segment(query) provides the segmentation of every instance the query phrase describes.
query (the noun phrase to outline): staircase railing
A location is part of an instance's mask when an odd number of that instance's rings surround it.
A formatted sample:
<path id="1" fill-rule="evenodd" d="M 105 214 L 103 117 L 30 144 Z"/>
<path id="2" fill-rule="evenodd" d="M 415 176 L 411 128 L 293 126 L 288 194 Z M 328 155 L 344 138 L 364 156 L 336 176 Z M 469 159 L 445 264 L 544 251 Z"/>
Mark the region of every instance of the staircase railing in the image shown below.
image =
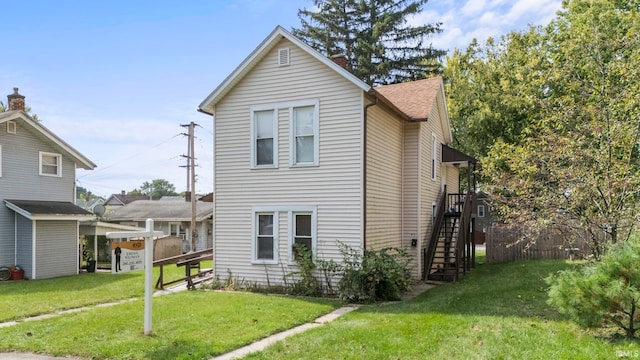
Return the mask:
<path id="1" fill-rule="evenodd" d="M 464 203 L 462 207 L 462 212 L 460 220 L 460 224 L 458 234 L 458 238 L 456 242 L 456 257 L 455 261 L 456 265 L 456 271 L 454 277 L 456 282 L 459 278 L 460 267 L 465 275 L 467 268 L 467 263 L 469 254 L 466 253 L 466 247 L 470 236 L 469 234 L 472 202 L 471 193 L 468 191 L 464 198 Z"/>
<path id="2" fill-rule="evenodd" d="M 446 185 L 437 204 L 436 212 L 429 243 L 425 251 L 424 261 L 425 261 L 423 272 L 423 278 L 427 279 L 432 266 L 441 226 L 443 222 L 447 200 Z"/>

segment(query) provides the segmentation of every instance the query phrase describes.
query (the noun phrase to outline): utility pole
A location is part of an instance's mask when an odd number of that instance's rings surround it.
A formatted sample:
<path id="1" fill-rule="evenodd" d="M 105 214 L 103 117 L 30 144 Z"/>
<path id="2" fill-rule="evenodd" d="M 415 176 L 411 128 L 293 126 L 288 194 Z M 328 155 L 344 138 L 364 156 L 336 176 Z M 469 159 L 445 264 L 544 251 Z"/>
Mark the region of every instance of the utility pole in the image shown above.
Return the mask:
<path id="1" fill-rule="evenodd" d="M 197 124 L 191 122 L 187 125 L 180 125 L 183 127 L 188 127 L 188 153 L 186 157 L 188 162 L 187 166 L 187 192 L 190 196 L 191 208 L 191 221 L 190 225 L 191 239 L 191 250 L 195 252 L 196 246 L 197 233 L 196 224 L 196 211 L 195 178 L 195 151 L 194 141 L 195 137 L 194 133 L 194 129 Z"/>

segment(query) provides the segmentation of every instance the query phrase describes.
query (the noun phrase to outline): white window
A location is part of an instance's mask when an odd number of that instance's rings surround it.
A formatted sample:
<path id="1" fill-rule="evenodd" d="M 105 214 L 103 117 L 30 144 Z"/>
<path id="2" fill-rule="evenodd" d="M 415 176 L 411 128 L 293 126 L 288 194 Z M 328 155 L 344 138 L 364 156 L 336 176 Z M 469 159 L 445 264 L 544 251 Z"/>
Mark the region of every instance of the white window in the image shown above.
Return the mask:
<path id="1" fill-rule="evenodd" d="M 431 178 L 432 180 L 436 180 L 436 166 L 437 146 L 437 139 L 435 134 L 433 134 L 432 136 L 432 140 L 431 161 Z"/>
<path id="2" fill-rule="evenodd" d="M 169 223 L 169 232 L 171 236 L 174 236 L 182 238 L 184 240 L 186 237 L 186 232 L 184 228 L 180 222 L 172 222 L 174 223 Z"/>
<path id="3" fill-rule="evenodd" d="M 432 220 L 435 221 L 437 214 L 437 205 L 436 203 L 432 203 Z"/>
<path id="4" fill-rule="evenodd" d="M 252 257 L 252 262 L 256 263 L 277 264 L 278 259 L 277 255 L 278 213 L 274 211 L 258 211 L 254 210 L 252 225 L 253 238 L 252 243 L 253 252 Z"/>
<path id="5" fill-rule="evenodd" d="M 251 149 L 252 157 L 251 168 L 272 168 L 277 167 L 277 160 L 278 154 L 277 149 L 278 145 L 277 134 L 277 122 L 275 118 L 276 110 L 272 109 L 252 110 L 251 115 L 251 134 L 252 140 Z"/>
<path id="6" fill-rule="evenodd" d="M 59 154 L 44 152 L 40 152 L 40 175 L 47 176 L 54 176 L 61 177 L 61 155 Z"/>
<path id="7" fill-rule="evenodd" d="M 484 205 L 478 205 L 477 209 L 477 213 L 478 217 L 482 218 L 485 217 L 485 209 Z"/>
<path id="8" fill-rule="evenodd" d="M 304 246 L 311 251 L 313 258 L 316 258 L 316 231 L 317 223 L 315 207 L 305 209 L 301 209 L 289 212 L 289 226 L 290 230 L 289 243 L 289 261 L 294 262 L 297 256 L 294 245 L 297 244 Z"/>
<path id="9" fill-rule="evenodd" d="M 318 102 L 316 101 L 308 105 L 291 108 L 290 117 L 291 121 L 290 126 L 290 165 L 318 165 Z"/>

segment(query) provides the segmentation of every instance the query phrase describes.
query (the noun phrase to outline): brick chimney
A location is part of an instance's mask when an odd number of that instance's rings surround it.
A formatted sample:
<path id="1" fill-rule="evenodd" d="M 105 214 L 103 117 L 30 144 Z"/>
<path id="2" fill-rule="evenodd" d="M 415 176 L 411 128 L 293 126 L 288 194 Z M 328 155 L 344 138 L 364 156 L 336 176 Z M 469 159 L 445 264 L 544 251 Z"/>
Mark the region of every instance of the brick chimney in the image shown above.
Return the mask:
<path id="1" fill-rule="evenodd" d="M 25 109 L 25 96 L 19 94 L 18 91 L 18 87 L 13 87 L 14 93 L 7 96 L 8 100 L 8 109 L 9 111 L 16 110 L 20 110 L 24 111 Z"/>
<path id="2" fill-rule="evenodd" d="M 330 56 L 330 59 L 338 65 L 346 70 L 348 61 L 346 54 L 336 54 Z"/>

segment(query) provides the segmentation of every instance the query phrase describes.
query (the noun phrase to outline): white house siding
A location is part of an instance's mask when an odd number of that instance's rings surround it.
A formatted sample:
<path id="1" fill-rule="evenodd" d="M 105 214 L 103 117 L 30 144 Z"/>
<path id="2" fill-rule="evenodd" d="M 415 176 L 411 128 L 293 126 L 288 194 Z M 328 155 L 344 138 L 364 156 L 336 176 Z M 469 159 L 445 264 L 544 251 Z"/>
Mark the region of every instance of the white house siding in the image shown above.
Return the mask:
<path id="1" fill-rule="evenodd" d="M 36 247 L 36 261 L 37 265 L 34 278 L 41 279 L 67 275 L 77 274 L 78 270 L 78 221 L 51 221 L 41 220 L 36 222 L 36 234 L 37 238 Z M 75 249 L 75 251 L 70 251 L 70 249 Z"/>
<path id="2" fill-rule="evenodd" d="M 433 224 L 432 217 L 432 207 L 439 199 L 441 192 L 441 161 L 442 157 L 441 152 L 441 143 L 444 141 L 442 128 L 437 107 L 434 107 L 429 117 L 429 120 L 420 124 L 420 156 L 421 160 L 420 169 L 420 201 L 421 213 L 420 218 L 421 228 L 421 232 L 426 240 L 421 247 L 426 247 L 430 238 Z M 436 178 L 432 181 L 431 170 L 432 148 L 432 137 L 434 133 L 437 139 L 436 154 Z"/>
<path id="3" fill-rule="evenodd" d="M 368 109 L 367 125 L 367 200 L 366 204 L 367 216 L 366 246 L 371 249 L 379 249 L 387 247 L 402 247 L 402 198 L 403 124 L 401 120 L 391 115 L 379 106 L 375 106 Z"/>
<path id="4" fill-rule="evenodd" d="M 419 153 L 419 123 L 405 123 L 404 128 L 404 152 L 402 188 L 403 192 L 403 218 L 402 247 L 409 251 L 412 256 L 412 260 L 411 267 L 415 278 L 419 277 L 421 273 L 422 253 L 421 248 L 424 241 L 420 226 L 419 215 Z M 417 239 L 417 247 L 411 247 L 411 239 Z"/>
<path id="5" fill-rule="evenodd" d="M 39 151 L 59 153 L 53 145 L 42 137 L 37 136 L 29 126 L 25 126 L 22 120 L 18 120 L 16 134 L 10 134 L 0 130 L 0 145 L 2 149 L 2 170 L 0 178 L 0 266 L 6 266 L 15 263 L 15 220 L 14 213 L 4 205 L 3 199 L 11 199 L 74 202 L 75 164 L 62 153 L 62 177 L 39 176 Z"/>
<path id="6" fill-rule="evenodd" d="M 460 191 L 459 171 L 452 165 L 448 165 L 444 167 L 447 172 L 446 180 L 447 190 L 448 193 L 459 193 Z M 466 180 L 465 182 L 465 189 L 466 187 Z"/>
<path id="7" fill-rule="evenodd" d="M 361 174 L 362 91 L 291 43 L 283 39 L 265 58 L 216 105 L 214 118 L 215 134 L 215 223 L 214 227 L 215 249 L 215 273 L 224 279 L 229 270 L 234 277 L 266 283 L 268 271 L 270 284 L 282 282 L 282 269 L 294 269 L 282 261 L 275 265 L 251 264 L 252 235 L 251 230 L 252 208 L 258 206 L 317 206 L 317 254 L 320 258 L 341 260 L 336 243 L 337 239 L 356 248 L 361 245 L 362 234 L 361 219 L 362 215 Z M 319 100 L 319 165 L 308 167 L 289 167 L 289 136 L 288 111 L 278 110 L 279 143 L 279 169 L 251 169 L 250 106 L 266 104 L 282 104 L 302 100 Z M 286 212 L 281 212 L 279 257 L 287 259 L 286 235 L 289 227 Z M 290 49 L 290 66 L 277 66 L 277 50 L 285 47 Z"/>

